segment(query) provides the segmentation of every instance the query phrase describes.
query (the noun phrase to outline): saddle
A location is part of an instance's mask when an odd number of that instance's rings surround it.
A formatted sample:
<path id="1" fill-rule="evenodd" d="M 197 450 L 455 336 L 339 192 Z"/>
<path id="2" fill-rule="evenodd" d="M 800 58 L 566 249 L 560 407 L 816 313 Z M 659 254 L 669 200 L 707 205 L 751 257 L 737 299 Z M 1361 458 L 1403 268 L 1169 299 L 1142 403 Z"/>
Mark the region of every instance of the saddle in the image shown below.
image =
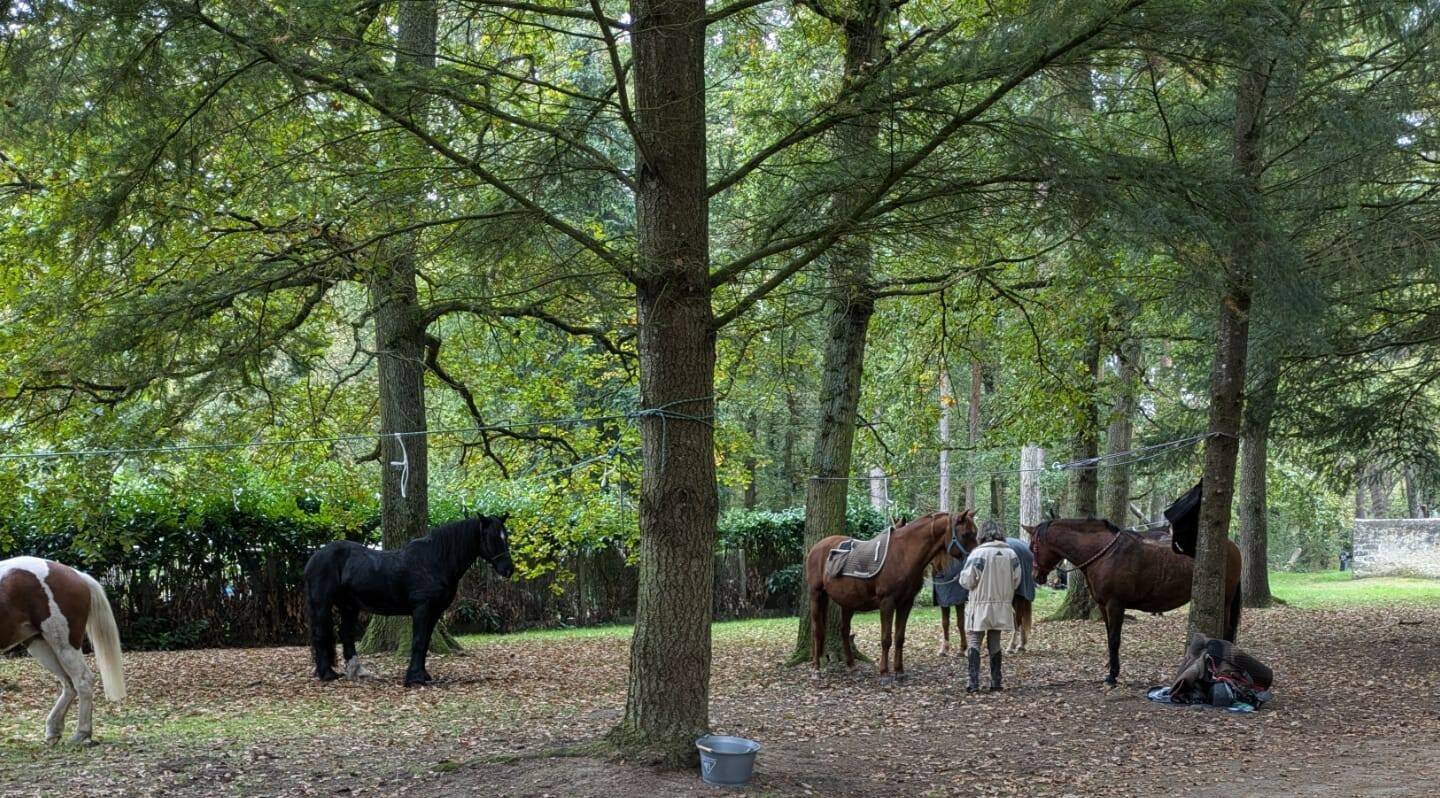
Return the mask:
<path id="1" fill-rule="evenodd" d="M 872 539 L 864 541 L 848 538 L 828 553 L 825 568 L 825 574 L 828 579 L 843 576 L 864 579 L 871 579 L 879 573 L 887 556 L 891 533 L 887 531 Z"/>

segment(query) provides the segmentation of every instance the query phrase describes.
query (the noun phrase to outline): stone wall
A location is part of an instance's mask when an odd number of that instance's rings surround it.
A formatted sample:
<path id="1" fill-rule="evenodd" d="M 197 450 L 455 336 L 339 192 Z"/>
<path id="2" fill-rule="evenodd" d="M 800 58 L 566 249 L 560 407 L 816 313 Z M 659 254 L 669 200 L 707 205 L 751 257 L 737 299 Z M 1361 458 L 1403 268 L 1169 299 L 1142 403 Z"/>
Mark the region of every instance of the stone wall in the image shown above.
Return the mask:
<path id="1" fill-rule="evenodd" d="M 1357 519 L 1353 537 L 1353 571 L 1356 578 L 1374 576 L 1410 576 L 1440 578 L 1440 518 L 1422 519 Z"/>

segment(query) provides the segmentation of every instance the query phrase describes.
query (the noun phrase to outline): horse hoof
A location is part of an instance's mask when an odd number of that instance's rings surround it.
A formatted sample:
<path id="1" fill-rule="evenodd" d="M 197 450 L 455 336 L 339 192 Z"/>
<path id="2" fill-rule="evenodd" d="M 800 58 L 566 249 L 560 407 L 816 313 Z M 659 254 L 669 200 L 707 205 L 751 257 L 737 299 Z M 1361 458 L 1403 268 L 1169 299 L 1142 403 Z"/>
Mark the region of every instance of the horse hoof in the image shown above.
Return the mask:
<path id="1" fill-rule="evenodd" d="M 904 672 L 896 672 L 894 676 L 895 682 L 900 683 L 908 681 L 908 674 Z"/>
<path id="2" fill-rule="evenodd" d="M 73 745 L 87 747 L 95 745 L 95 742 L 90 734 L 82 734 L 78 733 L 71 738 L 70 743 Z"/>
<path id="3" fill-rule="evenodd" d="M 407 688 L 420 687 L 429 687 L 433 680 L 425 676 L 415 678 L 406 678 L 404 686 Z"/>
<path id="4" fill-rule="evenodd" d="M 894 685 L 895 679 L 892 675 L 884 675 L 880 677 L 879 682 L 880 686 L 888 688 Z"/>
<path id="5" fill-rule="evenodd" d="M 317 673 L 318 679 L 323 682 L 328 682 L 337 680 L 341 678 L 339 673 L 332 669 Z"/>
<path id="6" fill-rule="evenodd" d="M 58 736 L 47 736 L 45 740 L 45 745 L 48 747 L 52 747 L 57 746 L 61 738 L 57 735 Z"/>

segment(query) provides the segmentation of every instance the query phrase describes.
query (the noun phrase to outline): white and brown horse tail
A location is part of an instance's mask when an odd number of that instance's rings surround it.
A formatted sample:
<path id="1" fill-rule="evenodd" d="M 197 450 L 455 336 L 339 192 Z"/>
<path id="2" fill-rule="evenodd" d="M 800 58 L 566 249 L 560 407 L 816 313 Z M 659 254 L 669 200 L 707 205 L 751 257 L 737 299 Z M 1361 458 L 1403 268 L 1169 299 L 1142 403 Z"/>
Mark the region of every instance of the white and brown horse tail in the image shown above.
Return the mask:
<path id="1" fill-rule="evenodd" d="M 77 571 L 77 575 L 85 582 L 90 594 L 91 604 L 86 630 L 93 646 L 106 697 L 112 701 L 122 701 L 127 695 L 121 652 L 121 644 L 117 625 L 104 588 L 97 580 L 87 574 Z"/>

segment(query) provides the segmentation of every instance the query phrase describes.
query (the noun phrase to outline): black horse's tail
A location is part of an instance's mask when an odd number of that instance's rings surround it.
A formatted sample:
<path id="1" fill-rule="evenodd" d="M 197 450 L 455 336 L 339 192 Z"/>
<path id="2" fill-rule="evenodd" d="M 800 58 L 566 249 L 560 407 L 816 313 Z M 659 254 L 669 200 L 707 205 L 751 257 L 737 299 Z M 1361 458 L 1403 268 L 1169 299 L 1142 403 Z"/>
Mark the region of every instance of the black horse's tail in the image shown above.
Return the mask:
<path id="1" fill-rule="evenodd" d="M 1225 639 L 1233 643 L 1236 641 L 1241 614 L 1242 590 L 1242 582 L 1238 582 L 1232 592 L 1227 620 Z"/>
<path id="2" fill-rule="evenodd" d="M 307 563 L 304 572 L 304 583 L 309 615 L 312 655 L 314 660 L 316 676 L 324 681 L 338 677 L 334 669 L 335 659 L 335 641 L 333 611 L 333 597 L 339 581 L 339 568 L 334 565 L 340 551 L 335 547 L 327 545 L 315 553 Z"/>

